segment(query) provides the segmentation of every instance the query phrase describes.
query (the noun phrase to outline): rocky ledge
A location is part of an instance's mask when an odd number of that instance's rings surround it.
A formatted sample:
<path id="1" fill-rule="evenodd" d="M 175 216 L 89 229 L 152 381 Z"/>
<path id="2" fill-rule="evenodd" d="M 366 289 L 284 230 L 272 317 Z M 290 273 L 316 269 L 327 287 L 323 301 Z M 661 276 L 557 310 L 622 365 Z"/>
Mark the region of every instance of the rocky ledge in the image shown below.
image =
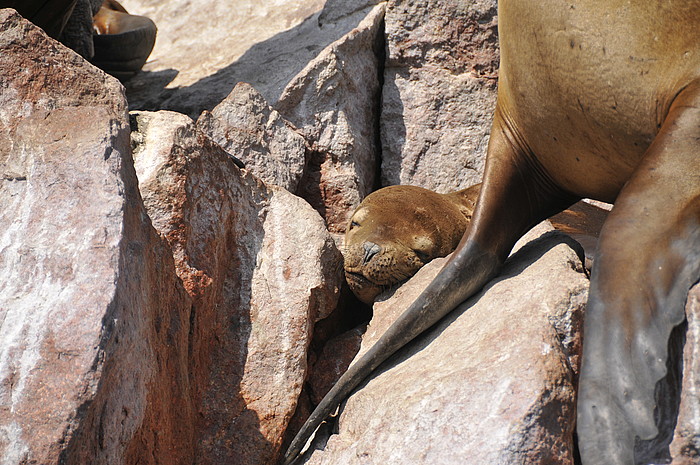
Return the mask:
<path id="1" fill-rule="evenodd" d="M 124 0 L 129 11 L 153 18 L 160 31 L 151 61 L 125 87 L 10 10 L 0 10 L 0 296 L 0 464 L 276 464 L 285 445 L 315 405 L 359 352 L 365 351 L 436 273 L 442 260 L 433 261 L 399 289 L 388 292 L 369 310 L 346 289 L 342 275 L 342 237 L 347 219 L 362 198 L 382 184 L 414 184 L 444 192 L 466 187 L 480 179 L 494 101 L 498 59 L 495 0 L 459 1 L 286 0 L 251 2 Z M 394 357 L 347 401 L 337 419 L 320 432 L 305 459 L 310 464 L 427 464 L 482 463 L 575 464 L 574 428 L 576 389 L 588 277 L 580 244 L 545 223 L 524 238 L 511 256 L 502 275 L 443 322 Z M 670 369 L 668 399 L 679 406 L 676 424 L 666 425 L 659 442 L 639 445 L 639 463 L 698 464 L 700 436 L 700 287 L 688 299 L 683 364 Z"/>

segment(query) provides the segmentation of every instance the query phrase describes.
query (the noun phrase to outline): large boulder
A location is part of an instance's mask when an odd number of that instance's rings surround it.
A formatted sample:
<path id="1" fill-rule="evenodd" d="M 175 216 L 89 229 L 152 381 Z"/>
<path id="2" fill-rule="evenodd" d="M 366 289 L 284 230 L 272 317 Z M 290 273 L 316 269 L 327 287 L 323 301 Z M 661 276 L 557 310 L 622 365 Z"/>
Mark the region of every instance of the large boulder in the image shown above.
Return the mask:
<path id="1" fill-rule="evenodd" d="M 362 19 L 351 32 L 329 45 L 300 72 L 286 87 L 275 106 L 278 111 L 301 131 L 312 148 L 300 194 L 322 213 L 331 232 L 340 237 L 344 232 L 350 216 L 361 200 L 376 187 L 377 165 L 380 153 L 377 135 L 379 121 L 380 81 L 384 46 L 383 33 L 384 4 L 359 8 L 367 2 L 349 2 L 357 5 L 357 10 L 350 9 L 347 18 Z"/>
<path id="2" fill-rule="evenodd" d="M 572 464 L 576 390 L 581 342 L 580 331 L 589 282 L 575 243 L 560 233 L 549 232 L 524 246 L 509 259 L 502 273 L 480 293 L 459 307 L 452 315 L 402 350 L 387 363 L 347 401 L 339 418 L 339 434 L 331 436 L 324 450 L 317 450 L 310 456 L 309 464 L 349 464 L 400 463 L 423 464 L 485 463 Z M 374 305 L 374 317 L 365 335 L 358 358 L 366 351 L 433 278 L 446 259 L 438 259 L 426 266 L 389 298 Z"/>
<path id="3" fill-rule="evenodd" d="M 249 84 L 240 82 L 225 99 L 210 112 L 205 110 L 197 121 L 197 127 L 230 154 L 243 162 L 246 169 L 269 185 L 277 185 L 295 194 L 305 169 L 307 147 L 305 139 L 276 111 L 269 106 L 262 95 Z"/>
<path id="4" fill-rule="evenodd" d="M 256 464 L 273 463 L 278 453 L 284 432 L 293 413 L 306 375 L 306 357 L 314 322 L 326 316 L 335 308 L 341 281 L 341 257 L 317 212 L 301 199 L 278 187 L 267 186 L 254 176 L 239 169 L 227 153 L 198 130 L 190 118 L 176 113 L 162 111 L 157 113 L 139 112 L 132 114 L 134 156 L 144 202 L 156 228 L 172 247 L 178 272 L 193 300 L 190 328 L 190 369 L 197 408 L 194 463 L 219 463 Z"/>
<path id="5" fill-rule="evenodd" d="M 190 301 L 175 273 L 169 246 L 157 236 L 142 205 L 130 152 L 129 131 L 123 88 L 117 81 L 93 67 L 9 9 L 0 12 L 0 220 L 0 463 L 82 464 L 159 463 L 192 463 L 183 450 L 192 440 L 187 361 Z M 134 448 L 145 436 L 157 433 L 158 445 L 140 458 Z"/>
<path id="6" fill-rule="evenodd" d="M 405 184 L 417 185 L 443 193 L 468 187 L 481 181 L 495 102 L 499 55 L 497 33 L 496 0 L 478 0 L 466 2 L 455 0 L 431 0 L 419 2 L 404 0 L 390 0 L 387 5 L 386 22 L 387 57 L 382 95 L 381 139 L 382 143 L 382 185 Z"/>

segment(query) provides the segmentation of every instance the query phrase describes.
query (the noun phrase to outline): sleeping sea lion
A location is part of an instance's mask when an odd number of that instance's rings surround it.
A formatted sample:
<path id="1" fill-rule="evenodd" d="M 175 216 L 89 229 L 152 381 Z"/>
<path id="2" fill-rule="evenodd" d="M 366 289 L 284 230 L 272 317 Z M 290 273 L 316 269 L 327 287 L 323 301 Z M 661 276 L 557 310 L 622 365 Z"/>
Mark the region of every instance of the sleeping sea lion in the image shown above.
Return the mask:
<path id="1" fill-rule="evenodd" d="M 442 194 L 419 187 L 403 185 L 385 187 L 374 192 L 363 200 L 353 214 L 346 229 L 345 243 L 343 251 L 345 276 L 351 290 L 362 302 L 371 305 L 380 293 L 410 278 L 424 265 L 436 258 L 447 256 L 455 250 L 471 219 L 481 185 L 481 183 L 456 192 Z M 586 268 L 590 270 L 601 227 L 607 215 L 606 210 L 582 201 L 548 219 L 553 227 L 568 234 L 581 244 L 585 252 Z"/>
<path id="2" fill-rule="evenodd" d="M 441 194 L 416 186 L 389 186 L 375 192 L 366 197 L 352 215 L 346 233 L 343 254 L 346 279 L 351 289 L 361 301 L 371 304 L 380 292 L 411 277 L 424 265 L 435 258 L 446 256 L 456 248 L 471 218 L 478 195 L 480 184 L 467 189 L 447 194 Z"/>
<path id="3" fill-rule="evenodd" d="M 657 435 L 655 388 L 666 372 L 667 350 L 672 329 L 684 321 L 684 306 L 689 288 L 700 278 L 700 0 L 572 0 L 565 2 L 558 0 L 501 0 L 498 4 L 498 24 L 501 53 L 498 94 L 481 193 L 470 225 L 456 250 L 436 278 L 363 357 L 353 364 L 316 408 L 287 451 L 285 463 L 292 462 L 316 428 L 356 386 L 393 353 L 441 319 L 498 273 L 515 242 L 533 225 L 585 197 L 615 204 L 601 231 L 592 276 L 584 330 L 585 337 L 578 395 L 577 436 L 583 465 L 633 465 L 635 438 L 650 439 Z"/>

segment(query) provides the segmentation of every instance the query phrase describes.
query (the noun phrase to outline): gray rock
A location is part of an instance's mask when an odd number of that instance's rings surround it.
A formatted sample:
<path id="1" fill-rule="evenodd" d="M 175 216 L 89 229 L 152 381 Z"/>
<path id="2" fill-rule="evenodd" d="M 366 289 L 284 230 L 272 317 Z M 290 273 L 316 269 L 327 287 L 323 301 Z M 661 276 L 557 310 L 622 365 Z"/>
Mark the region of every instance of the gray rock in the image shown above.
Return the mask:
<path id="1" fill-rule="evenodd" d="M 383 44 L 382 28 L 384 13 L 384 4 L 368 7 L 351 14 L 348 18 L 363 17 L 355 29 L 327 47 L 300 72 L 284 90 L 274 107 L 302 132 L 311 146 L 311 156 L 300 194 L 322 213 L 331 232 L 338 236 L 343 234 L 350 215 L 359 202 L 374 189 L 379 150 L 376 138 L 380 92 L 379 76 Z"/>
<path id="2" fill-rule="evenodd" d="M 186 359 L 190 301 L 175 273 L 170 250 L 154 231 L 142 204 L 130 153 L 126 103 L 121 85 L 8 9 L 0 13 L 0 152 L 0 327 L 0 462 L 5 464 L 26 463 L 57 464 L 114 464 L 143 462 L 134 448 L 148 432 L 158 431 L 161 448 L 152 449 L 166 464 L 191 438 L 189 391 Z"/>
<path id="3" fill-rule="evenodd" d="M 673 434 L 669 452 L 672 459 L 671 465 L 692 465 L 700 463 L 700 285 L 696 285 L 690 291 L 686 308 L 686 315 L 688 321 L 683 356 L 681 393 L 678 418 Z"/>
<path id="4" fill-rule="evenodd" d="M 245 168 L 269 185 L 278 185 L 293 193 L 297 191 L 306 163 L 306 142 L 300 134 L 274 110 L 270 107 L 264 99 L 253 87 L 246 83 L 239 83 L 227 97 L 210 112 L 205 110 L 197 121 L 198 128 L 229 153 L 245 163 Z"/>
<path id="5" fill-rule="evenodd" d="M 306 202 L 283 189 L 266 185 L 249 173 L 240 170 L 223 150 L 198 131 L 190 118 L 180 114 L 164 111 L 155 113 L 139 112 L 132 116 L 135 147 L 134 156 L 144 202 L 156 228 L 172 247 L 178 274 L 192 297 L 190 370 L 198 409 L 195 425 L 196 463 L 226 463 L 251 464 L 273 463 L 278 453 L 285 429 L 294 411 L 306 374 L 306 354 L 310 341 L 313 322 L 324 317 L 335 308 L 341 279 L 341 258 L 320 217 Z"/>
<path id="6" fill-rule="evenodd" d="M 381 137 L 382 145 L 382 185 L 405 184 L 417 185 L 443 193 L 461 189 L 480 182 L 495 104 L 497 73 L 499 57 L 497 38 L 496 0 L 462 2 L 455 0 L 432 0 L 424 2 L 393 0 L 388 2 L 386 16 L 387 58 L 382 95 Z"/>
<path id="7" fill-rule="evenodd" d="M 404 349 L 348 399 L 339 420 L 339 434 L 330 437 L 325 450 L 315 450 L 308 464 L 448 464 L 573 463 L 573 438 L 580 330 L 587 296 L 588 282 L 579 256 L 571 247 L 572 241 L 559 233 L 550 232 L 523 247 L 510 258 L 502 274 L 477 295 L 458 308 L 454 314 Z M 373 319 L 364 338 L 359 358 L 430 281 L 446 259 L 438 259 L 428 265 L 390 297 L 375 305 Z"/>
<path id="8" fill-rule="evenodd" d="M 238 82 L 248 82 L 260 92 L 268 103 L 274 106 L 284 88 L 323 49 L 355 28 L 364 16 L 350 15 L 329 23 L 319 24 L 320 11 L 325 0 L 278 0 L 263 2 L 252 0 L 238 0 L 230 2 L 211 0 L 123 0 L 123 5 L 132 13 L 150 17 L 158 25 L 158 38 L 153 52 L 142 72 L 126 83 L 131 110 L 172 110 L 184 113 L 196 119 L 204 109 L 211 110 L 227 96 Z"/>

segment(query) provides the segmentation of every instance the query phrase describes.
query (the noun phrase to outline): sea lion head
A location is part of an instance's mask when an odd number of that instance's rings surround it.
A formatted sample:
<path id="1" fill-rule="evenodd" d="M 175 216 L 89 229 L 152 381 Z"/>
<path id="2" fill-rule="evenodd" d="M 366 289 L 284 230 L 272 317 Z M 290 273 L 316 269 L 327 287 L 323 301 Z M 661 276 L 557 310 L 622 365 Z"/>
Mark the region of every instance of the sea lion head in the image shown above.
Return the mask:
<path id="1" fill-rule="evenodd" d="M 371 304 L 379 293 L 411 277 L 423 266 L 434 258 L 445 256 L 453 251 L 464 233 L 474 207 L 476 195 L 440 194 L 415 186 L 390 186 L 372 193 L 355 210 L 346 229 L 344 255 L 344 268 L 347 282 L 354 293 L 363 302 Z"/>

